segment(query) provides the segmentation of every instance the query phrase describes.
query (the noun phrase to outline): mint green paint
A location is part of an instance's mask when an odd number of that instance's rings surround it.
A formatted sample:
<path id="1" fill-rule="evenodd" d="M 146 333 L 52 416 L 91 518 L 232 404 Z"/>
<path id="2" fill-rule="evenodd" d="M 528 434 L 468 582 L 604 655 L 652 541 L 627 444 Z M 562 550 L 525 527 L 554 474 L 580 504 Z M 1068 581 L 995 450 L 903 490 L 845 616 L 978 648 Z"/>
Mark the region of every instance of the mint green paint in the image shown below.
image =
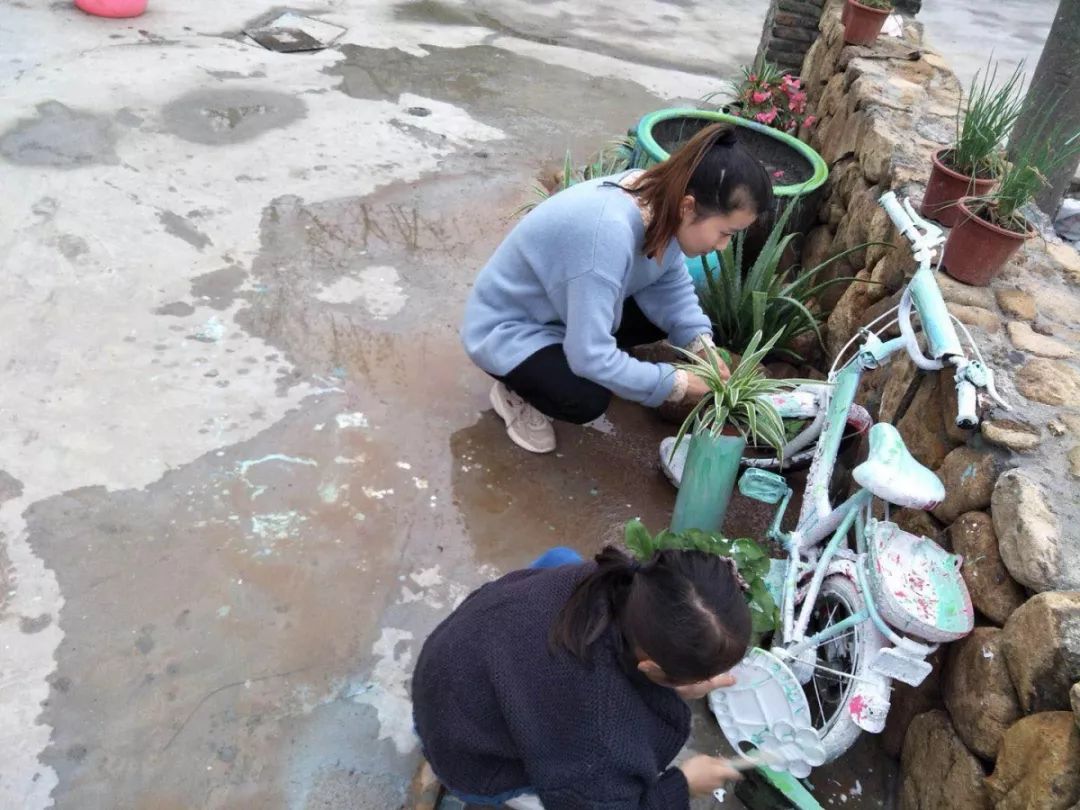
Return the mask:
<path id="1" fill-rule="evenodd" d="M 734 489 L 746 440 L 738 436 L 712 436 L 707 433 L 696 433 L 690 439 L 690 445 L 671 523 L 671 529 L 676 532 L 691 529 L 720 532 L 731 496 Z"/>

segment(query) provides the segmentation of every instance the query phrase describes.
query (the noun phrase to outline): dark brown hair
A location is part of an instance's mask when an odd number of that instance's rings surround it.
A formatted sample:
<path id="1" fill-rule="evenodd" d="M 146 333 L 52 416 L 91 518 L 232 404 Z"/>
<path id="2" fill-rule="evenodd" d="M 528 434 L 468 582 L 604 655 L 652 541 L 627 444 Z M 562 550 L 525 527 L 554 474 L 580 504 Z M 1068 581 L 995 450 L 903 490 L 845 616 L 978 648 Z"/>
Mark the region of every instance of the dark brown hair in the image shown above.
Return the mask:
<path id="1" fill-rule="evenodd" d="M 641 651 L 658 665 L 675 685 L 698 682 L 730 670 L 745 654 L 751 634 L 751 616 L 731 562 L 712 554 L 698 551 L 666 550 L 658 552 L 646 563 L 640 564 L 615 547 L 607 546 L 595 558 L 597 565 L 578 585 L 552 625 L 549 641 L 553 649 L 562 648 L 586 662 L 590 659 L 590 646 L 613 627 L 615 647 L 626 667 L 636 666 L 635 651 Z"/>
<path id="2" fill-rule="evenodd" d="M 648 169 L 628 191 L 640 199 L 651 211 L 652 217 L 645 234 L 644 253 L 649 258 L 661 256 L 680 226 L 680 205 L 686 194 L 695 197 L 697 215 L 704 216 L 729 213 L 739 209 L 753 210 L 757 215 L 771 216 L 774 204 L 771 181 L 765 168 L 738 140 L 735 127 L 726 123 L 716 123 L 702 129 L 667 160 Z"/>

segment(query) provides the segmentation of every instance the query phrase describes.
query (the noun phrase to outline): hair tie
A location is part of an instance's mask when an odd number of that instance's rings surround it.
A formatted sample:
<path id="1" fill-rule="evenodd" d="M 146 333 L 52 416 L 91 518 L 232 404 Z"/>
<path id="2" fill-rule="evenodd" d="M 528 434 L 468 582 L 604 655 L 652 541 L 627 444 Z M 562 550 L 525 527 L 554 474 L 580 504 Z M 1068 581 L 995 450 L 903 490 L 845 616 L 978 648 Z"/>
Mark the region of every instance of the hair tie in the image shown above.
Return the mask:
<path id="1" fill-rule="evenodd" d="M 734 146 L 738 140 L 735 126 L 731 126 L 720 130 L 714 142 L 714 145 L 727 146 Z"/>

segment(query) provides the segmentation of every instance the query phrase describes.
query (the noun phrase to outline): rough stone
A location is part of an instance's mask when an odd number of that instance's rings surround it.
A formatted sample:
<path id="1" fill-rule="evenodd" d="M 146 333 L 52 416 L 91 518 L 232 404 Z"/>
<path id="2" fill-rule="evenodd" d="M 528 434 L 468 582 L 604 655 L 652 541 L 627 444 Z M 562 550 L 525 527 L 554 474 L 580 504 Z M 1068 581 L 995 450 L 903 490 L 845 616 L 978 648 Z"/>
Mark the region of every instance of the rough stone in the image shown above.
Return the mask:
<path id="1" fill-rule="evenodd" d="M 1046 249 L 1048 254 L 1057 262 L 1064 277 L 1075 283 L 1080 282 L 1080 253 L 1077 249 L 1066 244 L 1060 244 L 1046 243 Z"/>
<path id="2" fill-rule="evenodd" d="M 992 310 L 996 307 L 995 295 L 991 288 L 983 287 L 972 287 L 955 280 L 940 271 L 934 271 L 935 278 L 946 302 L 983 309 Z"/>
<path id="3" fill-rule="evenodd" d="M 1080 586 L 1080 572 L 1070 572 L 1064 567 L 1061 545 L 1063 541 L 1059 520 L 1048 503 L 1042 487 L 1023 470 L 1013 469 L 1002 474 L 995 485 L 991 503 L 994 528 L 997 535 L 1002 559 L 1013 578 L 1036 592 Z"/>
<path id="4" fill-rule="evenodd" d="M 1023 366 L 1017 374 L 1016 383 L 1018 391 L 1027 398 L 1045 404 L 1057 406 L 1076 403 L 1080 397 L 1080 373 L 1071 366 L 1060 361 L 1041 358 L 1035 358 Z"/>
<path id="5" fill-rule="evenodd" d="M 951 645 L 943 686 L 943 696 L 957 734 L 970 750 L 985 760 L 992 761 L 996 758 L 999 745 L 1007 729 L 1021 717 L 1022 713 L 1001 648 L 1004 630 L 996 628 L 981 627 L 975 629 L 969 636 Z"/>
<path id="6" fill-rule="evenodd" d="M 1071 357 L 1075 355 L 1075 351 L 1068 345 L 1051 337 L 1036 333 L 1029 324 L 1021 321 L 1013 321 L 1008 323 L 1007 330 L 1012 343 L 1020 350 L 1042 357 L 1060 359 Z"/>
<path id="7" fill-rule="evenodd" d="M 1041 321 L 1045 320 L 1066 326 L 1075 326 L 1080 323 L 1080 297 L 1077 293 L 1062 285 L 1045 284 L 1040 286 L 1033 291 L 1036 299 Z"/>
<path id="8" fill-rule="evenodd" d="M 802 250 L 802 266 L 807 269 L 813 269 L 833 255 L 832 247 L 834 235 L 828 226 L 822 225 L 810 231 L 805 240 Z"/>
<path id="9" fill-rule="evenodd" d="M 927 660 L 932 666 L 931 672 L 918 687 L 913 687 L 898 681 L 894 681 L 889 712 L 884 729 L 880 736 L 881 747 L 891 757 L 900 758 L 908 730 L 915 718 L 933 709 L 945 709 L 942 694 L 942 683 L 946 649 L 940 648 L 929 656 Z"/>
<path id="10" fill-rule="evenodd" d="M 1069 692 L 1073 684 L 1080 679 L 1080 591 L 1044 592 L 1033 597 L 1011 615 L 1004 628 L 1004 652 L 1009 671 L 1021 705 L 1026 713 L 1070 709 Z"/>
<path id="11" fill-rule="evenodd" d="M 931 514 L 921 509 L 904 508 L 892 513 L 891 518 L 903 531 L 930 538 L 947 550 L 952 550 L 951 541 L 943 525 L 936 520 Z"/>
<path id="12" fill-rule="evenodd" d="M 1038 447 L 1041 442 L 1041 434 L 1038 428 L 1017 420 L 1003 419 L 985 420 L 981 425 L 981 431 L 984 438 L 991 443 L 1007 448 L 1016 452 L 1027 453 Z"/>
<path id="13" fill-rule="evenodd" d="M 1063 435 L 1067 432 L 1074 436 L 1080 437 L 1080 414 L 1063 413 L 1058 415 L 1058 420 L 1062 429 L 1061 433 L 1055 432 L 1055 435 Z"/>
<path id="14" fill-rule="evenodd" d="M 988 333 L 993 334 L 1000 331 L 1001 323 L 1000 316 L 990 310 L 981 307 L 965 305 L 946 301 L 947 310 L 963 324 L 980 328 Z"/>
<path id="15" fill-rule="evenodd" d="M 999 308 L 1008 316 L 1027 321 L 1034 320 L 1037 314 L 1037 307 L 1034 297 L 1024 290 L 1013 288 L 996 289 L 996 298 Z"/>
<path id="16" fill-rule="evenodd" d="M 1067 455 L 1067 460 L 1070 476 L 1074 478 L 1080 478 L 1080 444 L 1070 449 Z"/>
<path id="17" fill-rule="evenodd" d="M 903 353 L 893 359 L 890 365 L 888 379 L 883 389 L 878 417 L 879 421 L 895 424 L 897 418 L 905 412 L 913 395 L 912 391 L 917 378 L 918 369 L 907 354 Z"/>
<path id="18" fill-rule="evenodd" d="M 871 305 L 885 295 L 884 291 L 877 285 L 867 283 L 870 279 L 870 273 L 864 270 L 858 273 L 855 281 L 848 286 L 827 320 L 827 346 L 831 356 L 835 357 L 844 344 L 852 337 L 856 330 L 863 312 Z"/>
<path id="19" fill-rule="evenodd" d="M 933 510 L 934 517 L 947 524 L 953 522 L 958 516 L 966 512 L 983 509 L 989 506 L 999 470 L 994 454 L 962 445 L 948 453 L 937 472 L 946 489 L 946 499 Z"/>
<path id="20" fill-rule="evenodd" d="M 940 710 L 932 710 L 918 716 L 911 722 L 905 738 L 901 760 L 904 777 L 901 792 L 901 810 L 933 810 L 937 808 L 948 808 L 952 810 L 989 810 L 991 804 L 985 785 L 985 773 L 978 759 L 969 752 L 953 728 L 947 713 Z"/>
<path id="21" fill-rule="evenodd" d="M 1071 712 L 1055 711 L 1036 714 L 1019 720 L 1005 734 L 1000 748 L 994 773 L 986 781 L 986 788 L 993 800 L 995 810 L 1071 810 L 1080 800 L 1080 734 Z"/>
<path id="22" fill-rule="evenodd" d="M 1080 727 L 1080 681 L 1079 683 L 1074 684 L 1070 691 L 1070 703 L 1078 725 Z"/>
<path id="23" fill-rule="evenodd" d="M 937 376 L 926 376 L 921 382 L 913 400 L 904 415 L 897 424 L 897 428 L 909 451 L 920 463 L 932 469 L 938 468 L 954 446 L 946 435 L 941 418 L 927 418 L 927 414 L 939 414 L 941 409 L 941 399 L 939 387 L 939 380 Z"/>
<path id="24" fill-rule="evenodd" d="M 1025 602 L 1024 589 L 1010 576 L 1001 558 L 997 537 L 994 531 L 992 518 L 984 512 L 974 511 L 962 515 L 949 526 L 950 549 L 964 558 L 961 572 L 975 608 L 984 616 L 997 625 L 1003 625 L 1012 613 Z"/>

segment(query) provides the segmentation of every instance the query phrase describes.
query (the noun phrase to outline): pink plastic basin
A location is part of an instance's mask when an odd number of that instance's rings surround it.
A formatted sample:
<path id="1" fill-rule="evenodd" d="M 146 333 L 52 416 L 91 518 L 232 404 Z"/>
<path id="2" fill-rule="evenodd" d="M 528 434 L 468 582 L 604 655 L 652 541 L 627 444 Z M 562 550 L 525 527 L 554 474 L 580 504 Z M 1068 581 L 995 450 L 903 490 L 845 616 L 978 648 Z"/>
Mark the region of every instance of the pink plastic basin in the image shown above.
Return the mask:
<path id="1" fill-rule="evenodd" d="M 145 12 L 147 5 L 147 0 L 75 0 L 75 5 L 86 13 L 98 16 L 114 18 L 125 18 L 139 16 Z"/>

